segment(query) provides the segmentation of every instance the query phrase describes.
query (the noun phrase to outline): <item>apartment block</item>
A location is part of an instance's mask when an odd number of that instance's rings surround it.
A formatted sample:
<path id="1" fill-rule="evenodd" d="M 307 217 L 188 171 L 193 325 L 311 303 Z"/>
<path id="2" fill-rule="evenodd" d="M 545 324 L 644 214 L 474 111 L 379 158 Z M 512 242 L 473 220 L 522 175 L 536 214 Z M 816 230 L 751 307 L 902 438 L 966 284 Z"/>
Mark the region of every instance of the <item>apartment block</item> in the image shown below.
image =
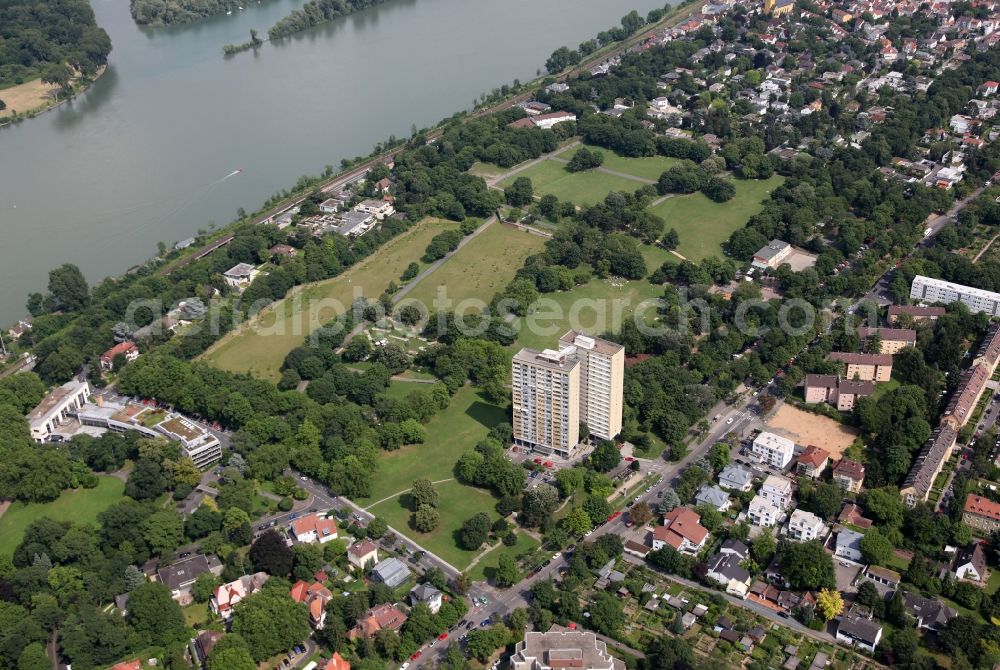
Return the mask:
<path id="1" fill-rule="evenodd" d="M 570 330 L 559 339 L 560 350 L 574 349 L 576 358 L 580 363 L 580 418 L 588 427 L 591 434 L 602 439 L 613 439 L 621 432 L 622 426 L 624 366 L 625 355 L 624 346 Z"/>
<path id="2" fill-rule="evenodd" d="M 915 346 L 916 342 L 916 331 L 911 329 L 887 328 L 870 328 L 862 326 L 858 328 L 858 335 L 860 339 L 865 340 L 877 334 L 881 340 L 880 353 L 891 355 L 897 353 L 903 348 Z"/>
<path id="3" fill-rule="evenodd" d="M 890 381 L 893 359 L 891 355 L 844 352 L 833 352 L 828 356 L 828 360 L 844 364 L 843 377 L 848 380 L 875 382 L 886 382 Z"/>
<path id="4" fill-rule="evenodd" d="M 559 338 L 559 349 L 534 350 L 522 349 L 514 358 L 512 364 L 512 384 L 514 435 L 515 444 L 531 448 L 542 453 L 569 456 L 579 443 L 579 425 L 584 422 L 594 437 L 613 440 L 621 431 L 624 369 L 624 346 L 571 331 Z"/>
<path id="5" fill-rule="evenodd" d="M 960 302 L 964 304 L 973 312 L 979 312 L 994 316 L 1000 315 L 1000 293 L 993 292 L 925 276 L 918 275 L 912 280 L 910 300 L 931 303 L 942 303 L 949 304 L 955 302 Z"/>
<path id="6" fill-rule="evenodd" d="M 964 505 L 962 521 L 968 526 L 987 534 L 1000 530 L 1000 504 L 978 495 L 968 494 Z"/>
<path id="7" fill-rule="evenodd" d="M 791 505 L 793 494 L 793 485 L 791 480 L 785 477 L 777 475 L 769 475 L 764 481 L 760 490 L 759 495 L 781 509 L 787 509 Z"/>
<path id="8" fill-rule="evenodd" d="M 781 469 L 785 468 L 790 462 L 794 453 L 794 442 L 787 438 L 768 432 L 761 432 L 754 440 L 751 452 L 757 460 Z"/>

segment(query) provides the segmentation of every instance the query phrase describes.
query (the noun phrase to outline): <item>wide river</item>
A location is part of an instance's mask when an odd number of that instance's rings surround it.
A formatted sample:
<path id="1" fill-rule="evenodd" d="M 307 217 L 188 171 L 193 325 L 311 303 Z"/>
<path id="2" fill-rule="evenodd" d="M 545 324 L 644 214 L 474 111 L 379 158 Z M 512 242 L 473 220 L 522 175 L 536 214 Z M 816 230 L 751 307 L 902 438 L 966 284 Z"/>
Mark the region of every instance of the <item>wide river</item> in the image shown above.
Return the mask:
<path id="1" fill-rule="evenodd" d="M 478 95 L 515 78 L 530 80 L 556 46 L 577 44 L 614 24 L 632 8 L 644 15 L 663 0 L 396 0 L 271 45 L 227 59 L 220 54 L 224 44 L 245 41 L 252 27 L 262 34 L 302 0 L 249 0 L 244 11 L 170 29 L 139 29 L 130 18 L 127 0 L 92 0 L 99 24 L 109 32 L 113 45 L 109 69 L 83 96 L 58 109 L 0 131 L 0 325 L 22 317 L 27 293 L 45 290 L 48 269 L 64 262 L 76 262 L 91 281 L 117 274 L 155 254 L 158 240 L 170 245 L 214 224 L 226 225 L 240 206 L 255 211 L 269 195 L 291 185 L 300 174 L 316 174 L 343 158 L 366 153 L 391 134 L 407 137 L 413 124 L 423 128 L 473 104 Z"/>

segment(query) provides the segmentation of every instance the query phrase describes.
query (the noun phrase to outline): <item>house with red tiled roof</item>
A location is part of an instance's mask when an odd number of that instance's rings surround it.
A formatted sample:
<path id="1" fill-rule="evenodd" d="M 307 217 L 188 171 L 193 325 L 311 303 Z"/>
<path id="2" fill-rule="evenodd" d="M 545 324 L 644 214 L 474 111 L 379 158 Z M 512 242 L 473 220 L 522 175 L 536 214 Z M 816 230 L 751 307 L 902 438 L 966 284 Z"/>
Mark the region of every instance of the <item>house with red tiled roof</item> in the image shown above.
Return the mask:
<path id="1" fill-rule="evenodd" d="M 318 543 L 322 544 L 338 538 L 337 524 L 334 519 L 321 518 L 318 514 L 312 513 L 295 520 L 291 523 L 291 530 L 295 540 L 301 543 Z"/>
<path id="2" fill-rule="evenodd" d="M 372 637 L 380 630 L 399 630 L 408 618 L 393 604 L 387 603 L 370 609 L 363 617 L 359 619 L 356 626 L 348 632 L 349 639 L 354 640 L 360 637 Z"/>
<path id="3" fill-rule="evenodd" d="M 135 360 L 139 357 L 139 352 L 134 342 L 126 341 L 117 344 L 102 354 L 100 358 L 100 365 L 103 370 L 110 371 L 113 369 L 115 357 L 120 354 L 124 356 L 127 362 L 131 362 Z"/>
<path id="4" fill-rule="evenodd" d="M 317 582 L 310 584 L 300 580 L 291 587 L 290 594 L 292 599 L 299 603 L 303 603 L 308 606 L 311 624 L 319 630 L 324 627 L 326 618 L 326 605 L 332 598 L 334 594 L 322 584 Z"/>
<path id="5" fill-rule="evenodd" d="M 354 567 L 360 569 L 364 569 L 366 565 L 370 563 L 373 565 L 378 562 L 377 546 L 371 541 L 366 539 L 355 543 L 349 547 L 347 552 L 349 563 Z"/>
<path id="6" fill-rule="evenodd" d="M 220 586 L 215 589 L 209 603 L 211 612 L 227 620 L 232 614 L 233 606 L 248 596 L 260 590 L 270 576 L 264 572 L 258 572 L 252 575 L 244 576 L 237 580 Z"/>
<path id="7" fill-rule="evenodd" d="M 666 545 L 672 546 L 675 550 L 686 553 L 696 553 L 704 547 L 709 531 L 700 524 L 700 516 L 691 509 L 683 507 L 676 507 L 664 516 L 663 525 L 654 528 L 653 539 L 653 549 L 657 550 Z"/>
<path id="8" fill-rule="evenodd" d="M 979 495 L 969 494 L 966 499 L 964 506 L 962 519 L 965 524 L 974 529 L 987 533 L 991 533 L 1000 528 L 1000 504 Z"/>
<path id="9" fill-rule="evenodd" d="M 1000 83 L 993 81 L 987 81 L 980 85 L 977 92 L 981 95 L 995 95 L 1000 87 Z"/>
<path id="10" fill-rule="evenodd" d="M 329 660 L 326 664 L 322 666 L 322 670 L 351 670 L 351 666 L 349 662 L 340 655 L 339 652 L 334 652 L 333 656 Z"/>
<path id="11" fill-rule="evenodd" d="M 830 453 L 823 449 L 809 444 L 801 453 L 798 457 L 797 462 L 797 473 L 816 479 L 824 472 L 829 463 Z"/>

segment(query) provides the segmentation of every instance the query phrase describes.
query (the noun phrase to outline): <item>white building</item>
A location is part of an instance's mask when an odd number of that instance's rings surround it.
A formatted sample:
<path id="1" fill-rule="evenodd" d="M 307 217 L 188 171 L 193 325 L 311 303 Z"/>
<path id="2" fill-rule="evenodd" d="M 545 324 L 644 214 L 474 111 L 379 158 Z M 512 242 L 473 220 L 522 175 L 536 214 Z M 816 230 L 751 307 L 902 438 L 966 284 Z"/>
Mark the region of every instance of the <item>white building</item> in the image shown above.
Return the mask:
<path id="1" fill-rule="evenodd" d="M 791 461 L 794 454 L 794 441 L 784 437 L 768 432 L 761 432 L 754 440 L 751 451 L 754 458 L 759 461 L 780 469 L 786 468 Z"/>
<path id="2" fill-rule="evenodd" d="M 860 561 L 862 557 L 860 546 L 863 534 L 846 528 L 838 533 L 835 554 L 838 557 L 853 561 Z"/>
<path id="3" fill-rule="evenodd" d="M 48 393 L 37 407 L 30 412 L 27 416 L 32 439 L 37 442 L 45 442 L 52 434 L 58 426 L 66 421 L 76 413 L 90 398 L 90 391 L 88 382 L 74 379 Z"/>
<path id="4" fill-rule="evenodd" d="M 537 128 L 549 129 L 558 124 L 564 122 L 577 120 L 576 115 L 568 112 L 564 112 L 560 111 L 536 116 L 531 118 L 534 124 Z"/>
<path id="5" fill-rule="evenodd" d="M 223 275 L 225 283 L 236 290 L 241 291 L 249 286 L 260 272 L 257 268 L 248 263 L 240 263 L 227 270 Z"/>
<path id="6" fill-rule="evenodd" d="M 785 477 L 777 475 L 769 475 L 765 480 L 760 490 L 759 495 L 781 509 L 787 510 L 792 503 L 793 486 L 792 481 Z"/>
<path id="7" fill-rule="evenodd" d="M 382 220 L 393 215 L 395 211 L 391 203 L 383 200 L 376 200 L 370 199 L 362 202 L 355 207 L 355 211 L 373 215 L 378 220 Z"/>
<path id="8" fill-rule="evenodd" d="M 912 280 L 910 298 L 913 301 L 929 303 L 942 303 L 949 304 L 955 302 L 960 302 L 964 304 L 973 312 L 985 313 L 991 316 L 1000 316 L 1000 293 L 993 292 L 929 277 L 918 275 Z"/>
<path id="9" fill-rule="evenodd" d="M 753 525 L 764 527 L 772 527 L 784 520 L 784 511 L 766 498 L 758 494 L 751 501 L 748 508 L 748 518 Z"/>
<path id="10" fill-rule="evenodd" d="M 789 243 L 779 240 L 772 240 L 767 246 L 763 247 L 755 253 L 752 262 L 752 267 L 763 269 L 772 269 L 778 267 L 781 263 L 791 252 L 792 248 Z"/>
<path id="11" fill-rule="evenodd" d="M 787 533 L 788 537 L 795 540 L 805 542 L 822 538 L 826 535 L 826 526 L 822 519 L 813 513 L 799 509 L 795 509 L 791 514 L 789 521 Z"/>
<path id="12" fill-rule="evenodd" d="M 620 433 L 622 425 L 624 362 L 624 347 L 612 342 L 570 331 L 560 338 L 558 350 L 547 349 L 542 351 L 525 348 L 518 352 L 512 360 L 512 386 L 514 443 L 547 454 L 570 455 L 580 442 L 579 425 L 585 423 L 594 437 L 611 440 Z"/>
<path id="13" fill-rule="evenodd" d="M 510 659 L 510 670 L 591 670 L 625 670 L 625 665 L 622 661 L 611 656 L 605 642 L 598 640 L 595 633 L 573 630 L 568 631 L 526 632 L 524 640 L 518 643 Z"/>

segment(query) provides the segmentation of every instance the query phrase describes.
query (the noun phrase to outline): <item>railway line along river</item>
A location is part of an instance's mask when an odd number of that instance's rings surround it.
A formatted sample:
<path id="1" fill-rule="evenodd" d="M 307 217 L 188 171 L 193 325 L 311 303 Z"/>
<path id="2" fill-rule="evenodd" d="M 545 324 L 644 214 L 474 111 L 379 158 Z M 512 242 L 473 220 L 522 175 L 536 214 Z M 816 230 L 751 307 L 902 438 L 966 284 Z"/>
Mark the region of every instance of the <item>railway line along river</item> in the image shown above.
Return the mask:
<path id="1" fill-rule="evenodd" d="M 643 0 L 394 0 L 234 58 L 222 58 L 222 46 L 246 40 L 252 27 L 262 33 L 302 0 L 249 0 L 242 11 L 175 28 L 141 29 L 130 18 L 127 0 L 92 0 L 98 23 L 109 32 L 114 46 L 107 72 L 84 94 L 59 108 L 0 131 L 0 325 L 22 317 L 28 292 L 45 290 L 48 270 L 64 262 L 76 262 L 91 282 L 121 272 L 155 254 L 158 240 L 170 245 L 214 223 L 225 226 L 240 207 L 255 210 L 268 196 L 291 185 L 300 174 L 316 174 L 342 158 L 363 154 L 389 135 L 406 136 L 414 124 L 422 128 L 471 105 L 480 94 L 515 78 L 530 80 L 556 46 L 576 44 L 615 24 L 633 8 L 643 15 L 663 2 Z"/>

